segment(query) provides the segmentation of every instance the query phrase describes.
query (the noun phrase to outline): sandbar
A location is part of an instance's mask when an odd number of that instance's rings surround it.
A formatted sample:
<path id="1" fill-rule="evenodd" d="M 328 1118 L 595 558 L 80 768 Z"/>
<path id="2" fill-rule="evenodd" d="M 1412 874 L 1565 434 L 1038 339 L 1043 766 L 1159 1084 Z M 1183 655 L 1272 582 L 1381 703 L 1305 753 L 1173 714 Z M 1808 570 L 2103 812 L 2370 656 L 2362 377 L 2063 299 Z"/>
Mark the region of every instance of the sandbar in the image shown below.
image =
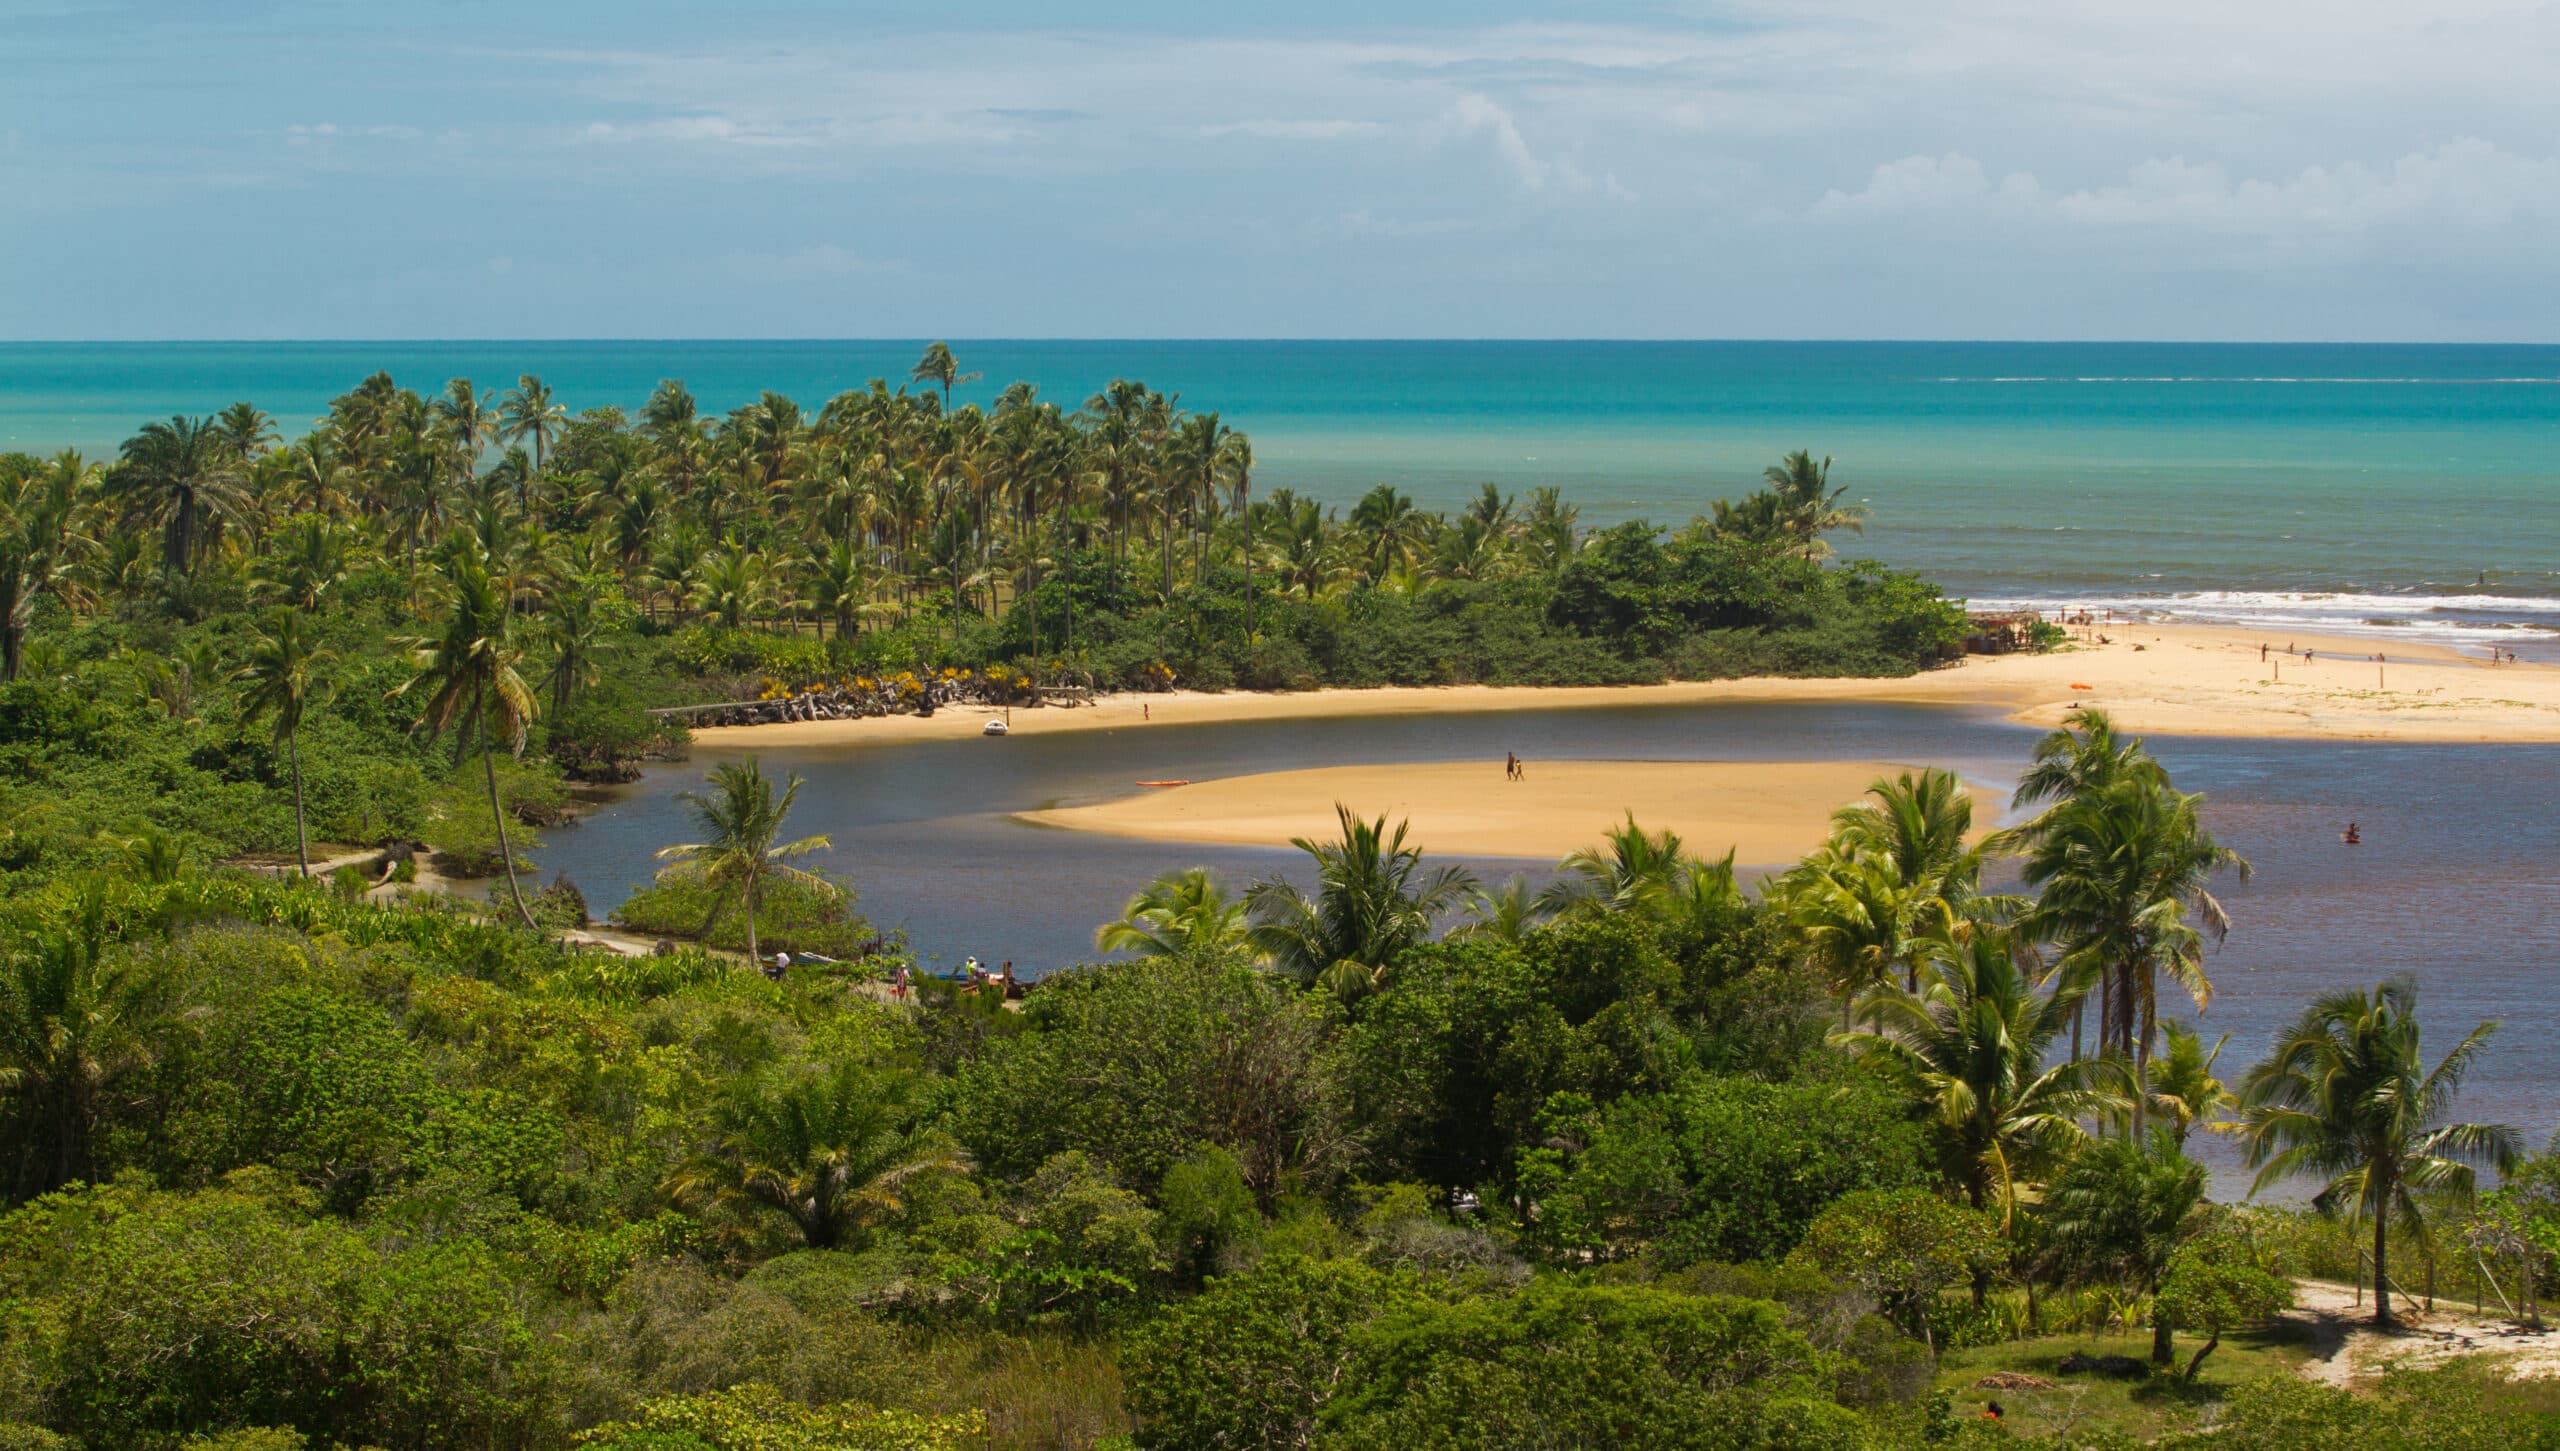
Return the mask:
<path id="1" fill-rule="evenodd" d="M 1039 825 L 1188 843 L 1281 847 L 1300 837 L 1330 841 L 1340 834 L 1333 803 L 1348 803 L 1365 816 L 1409 821 L 1413 842 L 1432 854 L 1557 859 L 1596 843 L 1630 814 L 1648 831 L 1675 831 L 1688 853 L 1718 858 L 1730 848 L 1743 866 L 1791 863 L 1823 842 L 1833 810 L 1856 801 L 1874 781 L 1912 767 L 1855 760 L 1799 763 L 1540 760 L 1527 764 L 1523 781 L 1507 781 L 1499 760 L 1316 768 L 1211 779 L 1092 804 L 1019 813 L 1016 819 Z M 1977 790 L 1976 818 L 1987 826 L 1998 810 L 1999 799 Z"/>
<path id="2" fill-rule="evenodd" d="M 1733 702 L 1881 702 L 1985 709 L 2024 724 L 2052 726 L 2078 705 L 2106 708 L 2123 729 L 2151 734 L 2453 743 L 2560 743 L 2560 667 L 2532 663 L 2489 665 L 2441 647 L 2357 638 L 2284 636 L 2202 626 L 2114 624 L 2103 628 L 2110 640 L 2039 655 L 1972 656 L 1907 678 L 1757 678 L 1620 687 L 1394 687 L 1281 693 L 1176 691 L 1158 694 L 1116 694 L 1079 708 L 1015 709 L 1008 714 L 1013 737 L 1050 732 L 1160 728 L 1235 721 Z M 950 708 L 928 719 L 910 716 L 699 729 L 696 744 L 715 750 L 857 746 L 976 736 L 994 709 Z M 2278 653 L 2288 646 L 2316 652 L 2312 660 Z"/>

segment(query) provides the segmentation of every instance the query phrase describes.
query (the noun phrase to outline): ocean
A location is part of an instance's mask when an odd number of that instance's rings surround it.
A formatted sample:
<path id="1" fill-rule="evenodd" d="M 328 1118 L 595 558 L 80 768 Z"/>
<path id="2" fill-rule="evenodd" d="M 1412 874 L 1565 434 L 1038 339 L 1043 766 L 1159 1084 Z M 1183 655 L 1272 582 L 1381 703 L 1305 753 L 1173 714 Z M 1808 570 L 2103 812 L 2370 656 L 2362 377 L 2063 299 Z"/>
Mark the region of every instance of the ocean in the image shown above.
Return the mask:
<path id="1" fill-rule="evenodd" d="M 1341 504 L 1386 481 L 1430 507 L 1453 507 L 1489 480 L 1509 489 L 1561 485 L 1590 522 L 1679 522 L 1755 485 L 1759 469 L 1796 447 L 1835 459 L 1833 479 L 1874 511 L 1865 533 L 1842 548 L 1920 570 L 1979 603 L 2149 610 L 2192 621 L 2424 640 L 2560 660 L 2560 347 L 2202 344 L 1033 341 L 955 341 L 962 366 L 983 375 L 957 397 L 984 402 L 1015 379 L 1070 407 L 1116 376 L 1143 379 L 1253 436 L 1259 491 L 1285 487 Z M 649 341 L 0 344 L 0 449 L 111 451 L 143 421 L 249 399 L 294 431 L 373 369 L 428 392 L 461 375 L 490 387 L 539 373 L 569 407 L 637 406 L 661 378 L 682 378 L 713 411 L 776 389 L 812 407 L 875 376 L 903 380 L 919 341 Z"/>

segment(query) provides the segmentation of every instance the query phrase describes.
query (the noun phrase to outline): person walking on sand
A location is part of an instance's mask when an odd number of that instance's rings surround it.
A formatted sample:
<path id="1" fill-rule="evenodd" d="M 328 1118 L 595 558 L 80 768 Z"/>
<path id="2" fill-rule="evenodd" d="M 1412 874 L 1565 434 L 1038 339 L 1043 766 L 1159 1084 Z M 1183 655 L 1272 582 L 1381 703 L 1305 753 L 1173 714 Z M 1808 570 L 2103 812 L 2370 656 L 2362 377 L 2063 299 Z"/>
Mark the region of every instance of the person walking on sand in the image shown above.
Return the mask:
<path id="1" fill-rule="evenodd" d="M 1506 752 L 1505 780 L 1510 781 L 1517 779 L 1518 773 L 1518 759 L 1515 753 Z"/>

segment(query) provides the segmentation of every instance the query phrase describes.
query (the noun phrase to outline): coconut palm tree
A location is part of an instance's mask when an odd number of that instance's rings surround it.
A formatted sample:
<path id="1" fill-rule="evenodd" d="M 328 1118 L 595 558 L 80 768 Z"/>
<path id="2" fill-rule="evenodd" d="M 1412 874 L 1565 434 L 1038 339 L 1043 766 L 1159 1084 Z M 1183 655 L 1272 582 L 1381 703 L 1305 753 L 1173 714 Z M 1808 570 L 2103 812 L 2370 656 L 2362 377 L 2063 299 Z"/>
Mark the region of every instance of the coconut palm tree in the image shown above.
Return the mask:
<path id="1" fill-rule="evenodd" d="M 2213 1119 L 2239 1102 L 2212 1073 L 2220 1053 L 2230 1040 L 2227 1032 L 2207 1050 L 2196 1030 L 2186 1023 L 2171 1019 L 2162 1025 L 2163 1052 L 2147 1066 L 2143 1090 L 2151 1112 L 2159 1115 L 2181 1150 L 2195 1126 L 2214 1127 Z"/>
<path id="2" fill-rule="evenodd" d="M 1454 909 L 1475 886 L 1473 876 L 1459 867 L 1424 868 L 1420 848 L 1407 845 L 1407 825 L 1399 821 L 1390 834 L 1385 818 L 1365 822 L 1337 803 L 1340 838 L 1326 843 L 1298 837 L 1292 843 L 1315 862 L 1319 890 L 1311 897 L 1280 877 L 1257 882 L 1247 893 L 1253 946 L 1268 955 L 1277 969 L 1308 985 L 1322 985 L 1348 1000 L 1381 983 L 1397 955 L 1428 940 L 1437 919 Z"/>
<path id="3" fill-rule="evenodd" d="M 1988 926 L 1931 944 L 1916 993 L 1889 983 L 1870 993 L 1858 1006 L 1866 1027 L 1833 1035 L 1834 1044 L 1871 1063 L 1922 1110 L 1945 1181 L 1976 1209 L 1996 1209 L 2007 1222 L 2028 1188 L 2066 1161 L 2089 1139 L 2081 1122 L 2121 1110 L 2127 1089 L 2119 1065 L 2109 1060 L 2050 1063 L 2051 1051 L 2068 1022 L 2077 991 L 2039 992 L 2014 933 Z"/>
<path id="4" fill-rule="evenodd" d="M 2163 1125 L 2144 1138 L 2108 1139 L 2084 1147 L 2055 1178 L 2043 1206 L 2046 1259 L 2073 1281 L 2109 1281 L 2145 1299 L 2157 1292 L 2174 1253 L 2198 1228 L 2207 1182 L 2205 1167 L 2184 1156 L 2174 1135 Z M 2155 1315 L 2151 1361 L 2161 1367 L 2171 1362 L 2172 1325 L 2168 1317 Z"/>
<path id="5" fill-rule="evenodd" d="M 2423 1059 L 2415 978 L 2403 974 L 2367 991 L 2353 987 L 2323 994 L 2276 1038 L 2269 1056 L 2246 1074 L 2240 1096 L 2245 1109 L 2240 1128 L 2249 1166 L 2259 1170 L 2252 1193 L 2291 1177 L 2325 1181 L 2311 1203 L 2318 1212 L 2371 1223 L 2375 1325 L 2392 1324 L 2388 1251 L 2392 1224 L 2423 1233 L 2426 1200 L 2471 1197 L 2480 1166 L 2506 1174 L 2519 1156 L 2519 1135 L 2509 1126 L 2448 1121 L 2454 1098 L 2498 1024 L 2479 1024 L 2430 1071 Z"/>
<path id="6" fill-rule="evenodd" d="M 137 522 L 159 521 L 163 533 L 162 568 L 169 575 L 186 574 L 213 526 L 245 517 L 248 501 L 242 485 L 237 451 L 215 420 L 178 417 L 148 424 L 124 443 L 111 482 L 124 499 L 128 517 Z"/>
<path id="7" fill-rule="evenodd" d="M 325 697 L 327 687 L 323 673 L 336 657 L 333 651 L 313 645 L 304 632 L 301 614 L 290 606 L 277 610 L 272 630 L 255 635 L 245 664 L 232 674 L 233 681 L 245 687 L 239 706 L 244 724 L 262 718 L 271 718 L 273 740 L 287 749 L 296 821 L 297 860 L 302 877 L 310 876 L 305 810 L 298 737 L 308 706 Z"/>
<path id="8" fill-rule="evenodd" d="M 938 386 L 942 391 L 943 412 L 950 413 L 950 396 L 955 385 L 978 381 L 983 374 L 976 372 L 961 372 L 952 351 L 944 341 L 930 343 L 910 374 L 914 381 Z"/>
<path id="9" fill-rule="evenodd" d="M 1449 932 L 1450 940 L 1485 939 L 1519 943 L 1543 922 L 1545 914 L 1539 903 L 1539 894 L 1532 889 L 1525 874 L 1515 873 L 1491 890 L 1479 888 L 1472 893 L 1467 909 L 1467 920 Z"/>
<path id="10" fill-rule="evenodd" d="M 48 595 L 74 605 L 92 598 L 80 582 L 77 552 L 83 541 L 73 533 L 73 521 L 96 485 L 100 471 L 73 450 L 63 450 L 47 466 L 24 475 L 0 474 L 0 679 L 17 679 L 38 605 Z"/>
<path id="11" fill-rule="evenodd" d="M 449 381 L 446 393 L 431 404 L 443 442 L 452 451 L 458 476 L 466 481 L 477 473 L 480 456 L 502 425 L 493 390 L 477 390 L 470 379 L 457 377 Z"/>
<path id="12" fill-rule="evenodd" d="M 1775 497 L 1784 530 L 1808 560 L 1832 552 L 1820 536 L 1839 529 L 1861 532 L 1868 512 L 1864 507 L 1839 503 L 1846 490 L 1828 485 L 1829 456 L 1816 463 L 1808 451 L 1798 450 L 1763 472 L 1769 492 Z"/>
<path id="13" fill-rule="evenodd" d="M 323 597 L 345 579 L 351 566 L 347 530 L 317 513 L 295 516 L 269 537 L 267 553 L 252 564 L 251 571 L 260 591 L 273 601 L 307 611 L 317 610 Z"/>
<path id="14" fill-rule="evenodd" d="M 2062 945 L 2061 970 L 2098 985 L 2101 1044 L 2134 1062 L 2137 1077 L 2146 1074 L 2155 1035 L 2158 979 L 2165 975 L 2185 990 L 2199 1010 L 2211 1001 L 2212 985 L 2202 966 L 2206 945 L 2227 936 L 2231 919 L 2209 884 L 2225 870 L 2246 880 L 2251 868 L 2244 858 L 2218 843 L 2200 819 L 2201 796 L 2179 793 L 2148 772 L 2136 771 L 2059 803 L 2021 833 L 2029 844 L 2021 875 L 2039 894 L 2022 921 L 2033 936 Z M 2134 1126 L 2138 1133 L 2143 1114 L 2138 1100 Z"/>
<path id="15" fill-rule="evenodd" d="M 1679 887 L 1688 860 L 1676 832 L 1649 833 L 1639 826 L 1630 810 L 1623 824 L 1608 831 L 1601 846 L 1579 849 L 1560 861 L 1556 878 L 1537 899 L 1543 913 L 1556 917 L 1626 913 L 1649 914 Z"/>
<path id="16" fill-rule="evenodd" d="M 2166 774 L 2139 739 L 2119 736 L 2105 710 L 2081 707 L 2065 716 L 2063 726 L 2040 739 L 2013 795 L 2012 809 L 2058 802 L 2095 793 L 2121 780 L 2136 777 L 2165 784 Z M 2031 841 L 2034 829 L 2030 825 L 2007 834 L 2013 842 Z"/>
<path id="17" fill-rule="evenodd" d="M 796 773 L 788 777 L 779 795 L 754 756 L 718 764 L 708 776 L 709 792 L 682 792 L 677 799 L 690 810 L 705 840 L 666 847 L 656 854 L 659 860 L 696 862 L 712 887 L 733 889 L 734 896 L 718 896 L 698 935 L 707 936 L 732 903 L 744 910 L 747 952 L 751 962 L 760 958 L 756 916 L 766 878 L 773 875 L 813 880 L 813 876 L 787 864 L 792 860 L 833 847 L 830 836 L 815 835 L 787 843 L 777 842 L 803 781 Z"/>
<path id="18" fill-rule="evenodd" d="M 537 929 L 521 891 L 495 775 L 494 754 L 501 741 L 512 754 L 520 754 L 539 705 L 519 670 L 525 657 L 513 634 L 518 620 L 506 587 L 491 572 L 486 556 L 467 539 L 447 553 L 440 579 L 442 619 L 438 635 L 403 640 L 415 673 L 394 695 L 420 694 L 425 698 L 417 724 L 433 737 L 460 723 L 478 745 L 501 860 L 516 913 L 528 929 Z"/>
<path id="19" fill-rule="evenodd" d="M 1166 873 L 1128 900 L 1120 919 L 1097 928 L 1095 942 L 1098 949 L 1151 958 L 1216 958 L 1247 949 L 1247 911 L 1244 902 L 1230 897 L 1216 877 L 1205 868 L 1194 867 Z"/>
<path id="20" fill-rule="evenodd" d="M 1904 888 L 1924 890 L 1960 915 L 1970 907 L 1978 891 L 1984 856 L 1981 846 L 1967 843 L 1973 827 L 1973 804 L 1970 793 L 1955 773 L 1935 768 L 1873 782 L 1865 799 L 1833 814 L 1832 849 L 1848 854 L 1873 854 L 1888 862 Z"/>
<path id="21" fill-rule="evenodd" d="M 508 390 L 498 401 L 496 439 L 510 444 L 529 439 L 533 450 L 534 474 L 538 476 L 544 469 L 549 442 L 567 423 L 567 409 L 556 401 L 551 390 L 536 374 L 521 375 L 515 388 Z"/>
<path id="22" fill-rule="evenodd" d="M 165 1006 L 166 980 L 130 954 L 108 951 L 104 901 L 94 890 L 82 893 L 67 921 L 21 937 L 0 954 L 0 1119 L 17 1143 L 17 1161 L 7 1167 L 9 1201 L 17 1204 L 94 1174 L 91 1148 L 99 1107 L 116 1093 L 119 1082 L 151 1060 L 150 1023 Z"/>
<path id="23" fill-rule="evenodd" d="M 671 1198 L 708 1208 L 753 1207 L 780 1213 L 810 1250 L 858 1248 L 870 1227 L 898 1212 L 909 1189 L 923 1178 L 966 1171 L 968 1157 L 942 1133 L 919 1126 L 908 1079 L 874 1074 L 855 1062 L 796 1076 L 755 1080 L 732 1093 L 720 1112 L 720 1136 L 709 1151 L 669 1178 L 665 1187 Z"/>

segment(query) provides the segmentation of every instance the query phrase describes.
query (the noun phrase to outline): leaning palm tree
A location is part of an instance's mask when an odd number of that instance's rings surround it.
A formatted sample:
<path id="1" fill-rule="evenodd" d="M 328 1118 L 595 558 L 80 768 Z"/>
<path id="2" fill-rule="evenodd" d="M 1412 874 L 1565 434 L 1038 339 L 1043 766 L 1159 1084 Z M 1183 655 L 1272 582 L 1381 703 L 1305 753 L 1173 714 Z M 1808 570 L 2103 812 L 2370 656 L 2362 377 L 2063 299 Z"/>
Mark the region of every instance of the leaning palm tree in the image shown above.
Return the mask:
<path id="1" fill-rule="evenodd" d="M 947 342 L 936 341 L 928 345 L 921 359 L 910 372 L 911 379 L 919 382 L 937 386 L 941 389 L 944 413 L 950 412 L 950 396 L 955 385 L 977 381 L 982 375 L 977 372 L 962 373 Z"/>
<path id="2" fill-rule="evenodd" d="M 2031 1187 L 2089 1140 L 2083 1122 L 2121 1111 L 2125 1095 L 2121 1069 L 2110 1060 L 2051 1063 L 2052 1050 L 2069 1020 L 2076 991 L 2040 992 L 2021 956 L 2022 943 L 2005 929 L 1981 927 L 1931 944 L 1917 993 L 1887 983 L 1859 1005 L 1867 1028 L 1834 1034 L 1832 1042 L 1871 1063 L 1922 1111 L 1946 1182 L 1977 1209 L 1996 1209 L 2006 1222 Z"/>
<path id="3" fill-rule="evenodd" d="M 2470 1197 L 2479 1166 L 2506 1173 L 2518 1157 L 2518 1134 L 2506 1125 L 2447 1122 L 2454 1098 L 2497 1025 L 2483 1022 L 2429 1071 L 2422 1056 L 2415 979 L 2404 974 L 2367 991 L 2351 988 L 2322 995 L 2276 1038 L 2270 1056 L 2245 1075 L 2241 1096 L 2245 1111 L 2240 1130 L 2250 1166 L 2259 1169 L 2252 1193 L 2289 1177 L 2325 1180 L 2312 1202 L 2320 1213 L 2371 1221 L 2375 1325 L 2391 1325 L 2388 1237 L 2392 1223 L 2423 1233 L 2425 1199 Z"/>
<path id="4" fill-rule="evenodd" d="M 756 1207 L 782 1214 L 810 1250 L 857 1247 L 870 1227 L 899 1210 L 910 1186 L 930 1176 L 963 1172 L 969 1164 L 965 1154 L 940 1132 L 919 1126 L 905 1078 L 876 1076 L 854 1062 L 791 1079 L 752 1082 L 733 1093 L 720 1114 L 721 1135 L 711 1150 L 670 1177 L 665 1187 L 671 1198 L 705 1207 Z"/>
<path id="5" fill-rule="evenodd" d="M 1455 908 L 1475 884 L 1467 871 L 1453 866 L 1425 869 L 1420 848 L 1407 845 L 1407 825 L 1400 821 L 1390 834 L 1384 818 L 1365 822 L 1337 803 L 1340 838 L 1327 843 L 1299 837 L 1292 843 L 1315 860 L 1319 890 L 1312 898 L 1282 878 L 1266 879 L 1249 889 L 1250 940 L 1281 971 L 1308 985 L 1322 985 L 1348 999 L 1381 983 L 1396 956 L 1428 940 L 1436 920 Z"/>
<path id="6" fill-rule="evenodd" d="M 297 860 L 301 876 L 310 877 L 306 820 L 298 737 L 307 707 L 325 695 L 326 686 L 320 675 L 335 658 L 333 651 L 312 645 L 304 632 L 300 612 L 288 607 L 277 611 L 273 630 L 256 635 L 245 664 L 233 673 L 233 681 L 246 687 L 239 706 L 243 722 L 272 717 L 274 741 L 288 750 L 296 822 Z"/>
<path id="7" fill-rule="evenodd" d="M 466 540 L 447 554 L 442 577 L 443 621 L 438 635 L 403 640 L 416 673 L 394 695 L 418 692 L 426 698 L 416 725 L 434 737 L 459 723 L 477 741 L 501 860 L 517 915 L 530 930 L 536 927 L 522 894 L 495 775 L 494 753 L 502 741 L 512 754 L 520 754 L 539 705 L 519 670 L 524 654 L 514 637 L 517 619 L 507 588 L 491 572 L 486 557 Z"/>
<path id="8" fill-rule="evenodd" d="M 1243 950 L 1248 946 L 1246 908 L 1242 902 L 1230 897 L 1216 876 L 1204 868 L 1195 867 L 1166 873 L 1128 900 L 1120 919 L 1097 928 L 1096 948 L 1151 958 L 1214 958 Z"/>
<path id="9" fill-rule="evenodd" d="M 812 877 L 787 863 L 813 852 L 832 849 L 831 837 L 817 835 L 778 845 L 781 829 L 803 783 L 796 773 L 788 777 L 779 795 L 755 756 L 716 765 L 708 779 L 711 791 L 681 793 L 678 799 L 690 809 L 706 840 L 667 847 L 655 854 L 660 860 L 697 862 L 713 888 L 734 888 L 734 897 L 717 895 L 700 932 L 706 937 L 733 902 L 743 909 L 748 957 L 755 962 L 759 954 L 756 915 L 767 876 Z"/>

